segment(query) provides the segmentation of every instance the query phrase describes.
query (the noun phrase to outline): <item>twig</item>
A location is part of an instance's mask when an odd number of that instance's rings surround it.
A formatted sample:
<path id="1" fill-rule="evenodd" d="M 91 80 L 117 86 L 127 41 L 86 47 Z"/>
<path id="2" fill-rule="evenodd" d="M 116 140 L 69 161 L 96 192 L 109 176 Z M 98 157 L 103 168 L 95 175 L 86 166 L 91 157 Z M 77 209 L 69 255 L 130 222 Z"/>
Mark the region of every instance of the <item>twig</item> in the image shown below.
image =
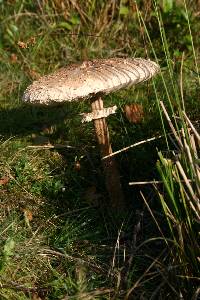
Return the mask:
<path id="1" fill-rule="evenodd" d="M 27 12 L 23 12 L 21 13 L 15 14 L 10 16 L 6 18 L 1 22 L 2 24 L 7 22 L 8 21 L 12 19 L 17 19 L 15 18 L 19 19 L 21 17 L 32 17 L 40 19 L 42 17 L 36 13 Z M 45 14 L 42 16 L 47 17 L 56 17 L 64 15 L 64 13 L 59 13 L 61 14 Z"/>
<path id="2" fill-rule="evenodd" d="M 196 149 L 192 147 L 196 147 L 195 146 L 194 142 L 193 145 L 191 139 L 191 134 L 188 129 L 188 133 L 190 138 L 190 148 L 187 141 L 185 133 L 183 127 L 182 130 L 183 141 L 186 152 L 189 162 L 191 168 L 197 184 L 196 185 L 198 194 L 200 195 L 200 191 L 199 182 L 200 184 L 199 177 L 199 167 L 193 160 L 193 158 L 196 159 L 195 155 L 195 151 Z M 191 149 L 194 152 L 192 153 L 191 154 Z"/>
<path id="3" fill-rule="evenodd" d="M 130 149 L 146 143 L 149 142 L 165 137 L 165 135 L 160 135 L 158 136 L 157 136 L 150 138 L 141 141 L 126 147 L 125 147 L 110 154 L 101 158 L 103 160 L 104 160 L 111 157 L 116 155 L 122 152 L 124 152 Z M 173 133 L 169 133 L 166 135 L 170 137 L 172 134 Z M 175 131 L 176 133 L 180 131 Z M 175 143 L 174 144 L 176 147 Z M 173 140 L 172 141 L 173 143 Z"/>
<path id="4" fill-rule="evenodd" d="M 196 196 L 188 179 L 179 161 L 177 161 L 176 164 L 179 171 L 182 177 L 183 178 L 186 185 L 194 201 L 194 203 L 195 203 L 199 213 L 200 213 L 200 205 L 198 197 Z"/>
<path id="5" fill-rule="evenodd" d="M 183 185 L 181 185 L 181 187 L 183 190 L 185 196 L 191 208 L 196 216 L 197 219 L 195 219 L 199 222 L 200 221 L 200 217 L 199 214 L 196 209 L 192 201 L 191 202 L 191 198 L 188 194 L 188 193 Z M 173 172 L 173 176 L 177 182 L 181 182 L 183 181 L 179 179 L 179 176 L 177 176 L 176 172 Z M 178 173 L 178 170 L 177 171 Z"/>
<path id="6" fill-rule="evenodd" d="M 118 232 L 117 240 L 116 241 L 113 255 L 112 262 L 111 270 L 113 271 L 115 267 L 116 255 L 117 249 L 119 252 L 120 244 L 120 238 L 122 231 L 123 226 L 124 224 L 122 223 L 120 228 Z"/>
<path id="7" fill-rule="evenodd" d="M 64 145 L 58 144 L 54 144 L 56 145 L 36 145 L 38 146 L 31 145 L 26 147 L 26 149 L 37 149 L 35 150 L 39 149 L 37 150 L 46 149 L 59 149 L 68 148 L 72 149 L 70 148 L 74 149 L 75 148 L 74 146 Z"/>
<path id="8" fill-rule="evenodd" d="M 83 208 L 77 209 L 70 211 L 54 216 L 52 217 L 55 219 L 59 218 L 63 216 L 72 215 L 78 213 L 82 211 L 84 211 L 88 209 L 95 208 L 98 206 L 96 205 L 91 205 Z"/>
<path id="9" fill-rule="evenodd" d="M 130 187 L 131 186 L 138 185 L 142 185 L 157 184 L 161 184 L 165 183 L 161 180 L 157 181 L 155 180 L 153 181 L 148 181 L 134 182 L 129 182 Z M 181 182 L 186 182 L 183 180 L 181 180 Z M 190 182 L 192 182 L 192 180 L 187 180 Z"/>
<path id="10" fill-rule="evenodd" d="M 111 288 L 113 289 L 105 288 L 99 288 L 101 289 L 97 289 L 93 291 L 86 293 L 80 293 L 73 296 L 67 296 L 67 295 L 63 298 L 61 299 L 64 300 L 76 299 L 83 300 L 87 300 L 91 299 L 92 300 L 98 296 L 103 295 L 109 294 L 113 294 L 115 291 L 115 289 Z"/>
<path id="11" fill-rule="evenodd" d="M 74 262 L 78 262 L 77 263 L 89 266 L 96 272 L 105 271 L 105 270 L 96 264 L 94 263 L 92 259 L 84 260 L 84 259 L 79 257 L 75 257 L 66 253 L 64 253 L 57 251 L 49 249 L 44 248 L 42 253 L 42 251 L 41 251 L 38 253 L 42 256 L 53 256 L 62 257 L 66 259 L 68 259 Z"/>
<path id="12" fill-rule="evenodd" d="M 144 140 L 141 141 L 126 147 L 112 153 L 108 155 L 103 157 L 102 160 L 106 159 L 113 156 L 125 151 L 129 150 L 129 149 L 140 145 L 154 140 L 159 139 L 165 136 L 163 135 L 161 135 L 157 137 L 154 137 Z"/>
<path id="13" fill-rule="evenodd" d="M 194 133 L 194 134 L 196 137 L 199 143 L 200 143 L 200 135 L 199 134 L 195 128 L 192 123 L 187 116 L 185 112 L 183 112 L 183 115 L 189 125 Z"/>
<path id="14" fill-rule="evenodd" d="M 197 164 L 198 158 L 198 154 L 196 145 L 194 136 L 194 132 L 192 135 L 191 132 L 189 137 L 190 139 L 190 144 L 193 151 L 193 155 L 195 160 L 194 165 L 196 173 L 194 174 L 196 174 L 197 184 L 197 189 L 200 197 L 200 168 L 198 162 Z"/>
<path id="15" fill-rule="evenodd" d="M 131 186 L 136 185 L 142 185 L 157 184 L 161 184 L 164 182 L 162 181 L 158 180 L 160 181 L 152 180 L 154 181 L 143 181 L 133 182 L 129 182 L 130 187 Z"/>
<path id="16" fill-rule="evenodd" d="M 11 289 L 18 290 L 26 292 L 45 292 L 49 290 L 49 288 L 44 288 L 32 287 L 28 287 L 13 281 L 10 281 L 10 282 L 3 284 L 0 283 L 0 288 L 3 289 Z"/>
<path id="17" fill-rule="evenodd" d="M 180 147 L 183 148 L 183 145 L 181 140 L 177 134 L 177 132 L 174 127 L 169 116 L 167 111 L 162 100 L 161 102 L 160 100 L 160 104 L 163 111 L 167 120 L 172 131 Z"/>

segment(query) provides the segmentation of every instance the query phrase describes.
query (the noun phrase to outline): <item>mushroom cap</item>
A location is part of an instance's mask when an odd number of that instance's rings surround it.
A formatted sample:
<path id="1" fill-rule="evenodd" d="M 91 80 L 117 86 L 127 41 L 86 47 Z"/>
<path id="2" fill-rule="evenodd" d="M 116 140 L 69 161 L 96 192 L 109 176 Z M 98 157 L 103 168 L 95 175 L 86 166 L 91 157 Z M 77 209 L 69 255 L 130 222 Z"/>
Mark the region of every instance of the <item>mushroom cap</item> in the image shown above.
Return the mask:
<path id="1" fill-rule="evenodd" d="M 74 64 L 60 69 L 52 74 L 42 77 L 38 80 L 33 82 L 25 91 L 23 97 L 23 101 L 28 103 L 46 105 L 89 99 L 99 94 L 108 94 L 112 92 L 128 86 L 134 85 L 149 79 L 154 75 L 159 72 L 160 68 L 155 62 L 139 58 L 113 58 L 111 59 L 98 59 L 84 62 L 81 64 Z"/>

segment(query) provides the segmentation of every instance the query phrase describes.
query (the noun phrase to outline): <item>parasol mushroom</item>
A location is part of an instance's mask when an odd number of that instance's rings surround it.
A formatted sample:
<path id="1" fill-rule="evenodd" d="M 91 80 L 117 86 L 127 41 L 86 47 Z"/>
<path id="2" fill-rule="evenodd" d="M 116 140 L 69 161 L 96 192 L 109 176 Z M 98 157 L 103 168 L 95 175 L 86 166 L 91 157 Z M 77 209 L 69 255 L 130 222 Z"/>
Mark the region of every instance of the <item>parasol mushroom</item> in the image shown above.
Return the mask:
<path id="1" fill-rule="evenodd" d="M 66 102 L 85 100 L 90 100 L 92 113 L 83 114 L 83 122 L 92 121 L 93 119 L 96 134 L 102 156 L 106 156 L 112 153 L 108 128 L 106 122 L 106 117 L 111 114 L 115 113 L 117 106 L 104 108 L 102 96 L 126 87 L 148 80 L 154 75 L 159 72 L 159 66 L 154 62 L 139 58 L 113 58 L 109 59 L 98 59 L 90 61 L 86 61 L 80 64 L 74 64 L 60 69 L 53 74 L 42 77 L 37 81 L 33 82 L 26 90 L 23 97 L 24 102 L 39 105 L 51 105 Z M 105 176 L 106 185 L 109 195 L 112 207 L 118 210 L 124 209 L 124 199 L 120 181 L 120 177 L 114 157 L 103 160 L 103 165 Z"/>

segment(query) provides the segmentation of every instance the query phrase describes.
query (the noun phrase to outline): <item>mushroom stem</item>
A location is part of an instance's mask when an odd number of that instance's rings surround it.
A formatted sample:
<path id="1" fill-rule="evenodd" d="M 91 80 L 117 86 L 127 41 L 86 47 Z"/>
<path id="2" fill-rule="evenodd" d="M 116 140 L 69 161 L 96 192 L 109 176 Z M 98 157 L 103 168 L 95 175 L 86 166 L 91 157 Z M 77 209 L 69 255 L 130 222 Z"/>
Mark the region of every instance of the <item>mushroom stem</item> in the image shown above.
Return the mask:
<path id="1" fill-rule="evenodd" d="M 120 176 L 117 165 L 116 161 L 112 156 L 107 159 L 102 161 L 104 171 L 107 191 L 108 191 L 112 209 L 120 211 L 125 209 L 124 197 L 122 189 L 120 180 Z M 112 148 L 110 142 L 108 127 L 106 122 L 106 118 L 99 119 L 93 119 L 96 134 L 97 140 L 99 144 L 102 157 L 103 157 L 112 153 Z M 92 112 L 95 112 L 104 108 L 103 101 L 100 97 L 96 99 L 91 103 Z"/>

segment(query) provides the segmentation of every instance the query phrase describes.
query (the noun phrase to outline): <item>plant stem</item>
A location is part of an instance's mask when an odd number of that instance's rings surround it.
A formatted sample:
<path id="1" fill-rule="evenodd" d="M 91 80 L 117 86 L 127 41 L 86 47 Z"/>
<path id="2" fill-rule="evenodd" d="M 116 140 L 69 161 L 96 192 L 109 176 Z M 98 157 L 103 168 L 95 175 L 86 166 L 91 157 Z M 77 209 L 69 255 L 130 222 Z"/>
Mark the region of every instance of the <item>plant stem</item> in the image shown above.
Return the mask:
<path id="1" fill-rule="evenodd" d="M 113 157 L 109 157 L 109 158 L 102 161 L 102 163 L 105 175 L 106 185 L 107 191 L 108 191 L 112 209 L 117 211 L 121 211 L 125 209 L 124 197 L 122 189 L 120 180 L 120 176 L 117 165 L 116 161 Z M 112 153 L 112 149 L 109 136 L 109 132 L 105 117 L 100 119 L 93 120 L 97 139 L 98 143 L 100 147 L 101 155 L 103 157 L 108 155 Z M 100 97 L 96 99 L 91 103 L 92 112 L 104 109 L 103 101 Z"/>

